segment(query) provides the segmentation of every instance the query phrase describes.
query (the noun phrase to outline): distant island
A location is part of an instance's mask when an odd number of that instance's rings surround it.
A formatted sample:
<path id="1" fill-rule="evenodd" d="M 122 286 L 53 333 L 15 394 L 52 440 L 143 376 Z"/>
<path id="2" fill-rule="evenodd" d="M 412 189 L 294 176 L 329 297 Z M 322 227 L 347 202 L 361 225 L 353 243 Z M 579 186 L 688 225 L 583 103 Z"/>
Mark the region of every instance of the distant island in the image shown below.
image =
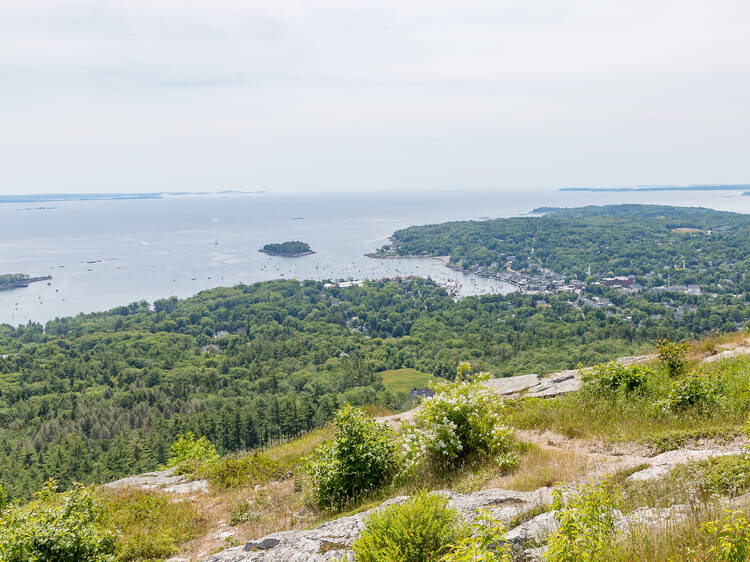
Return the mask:
<path id="1" fill-rule="evenodd" d="M 750 189 L 750 184 L 736 184 L 720 185 L 716 185 L 702 185 L 680 186 L 650 186 L 628 187 L 606 188 L 573 187 L 569 188 L 560 188 L 559 191 L 596 192 L 632 192 L 655 191 L 719 191 L 730 190 L 734 191 Z M 747 192 L 742 195 L 747 195 Z"/>
<path id="2" fill-rule="evenodd" d="M 258 251 L 271 255 L 287 257 L 299 257 L 315 253 L 307 243 L 299 241 L 286 241 L 288 242 L 266 244 L 263 248 Z"/>
<path id="3" fill-rule="evenodd" d="M 44 281 L 52 279 L 52 276 L 35 277 L 31 277 L 25 274 L 15 273 L 17 274 L 0 274 L 0 290 L 5 290 L 9 289 L 26 287 L 31 283 L 40 281 Z"/>
<path id="4" fill-rule="evenodd" d="M 0 196 L 0 203 L 36 203 L 82 201 L 128 200 L 160 199 L 169 197 L 182 196 L 238 195 L 259 194 L 268 193 L 264 190 L 254 191 L 246 191 L 224 190 L 217 192 L 164 192 L 142 193 L 82 193 L 60 194 L 44 194 L 14 195 Z"/>

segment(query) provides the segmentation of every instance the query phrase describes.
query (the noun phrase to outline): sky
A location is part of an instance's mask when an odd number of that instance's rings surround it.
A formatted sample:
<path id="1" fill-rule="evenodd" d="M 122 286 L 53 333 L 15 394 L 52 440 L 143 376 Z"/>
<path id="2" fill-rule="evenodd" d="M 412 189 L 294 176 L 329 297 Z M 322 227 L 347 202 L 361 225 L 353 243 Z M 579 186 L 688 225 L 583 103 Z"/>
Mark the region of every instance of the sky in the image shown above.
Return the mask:
<path id="1" fill-rule="evenodd" d="M 581 186 L 613 186 L 750 182 L 750 3 L 745 0 L 577 0 L 375 0 L 203 0 L 13 0 L 0 3 L 0 194 L 246 190 L 297 192 L 478 188 L 503 190 Z"/>

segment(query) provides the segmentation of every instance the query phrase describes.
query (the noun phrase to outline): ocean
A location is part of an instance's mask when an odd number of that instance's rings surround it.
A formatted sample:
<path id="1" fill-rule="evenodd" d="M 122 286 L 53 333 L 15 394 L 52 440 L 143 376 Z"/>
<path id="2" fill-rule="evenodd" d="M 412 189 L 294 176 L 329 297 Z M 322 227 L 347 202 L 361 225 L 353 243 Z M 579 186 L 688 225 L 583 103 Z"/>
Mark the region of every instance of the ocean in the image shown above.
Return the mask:
<path id="1" fill-rule="evenodd" d="M 433 192 L 395 192 L 305 195 L 275 194 L 173 196 L 156 199 L 107 200 L 0 204 L 0 273 L 24 273 L 34 276 L 52 275 L 50 282 L 36 282 L 25 288 L 0 291 L 0 322 L 15 325 L 98 311 L 144 299 L 150 301 L 171 296 L 186 297 L 208 288 L 275 279 L 312 279 L 319 280 L 364 279 L 417 275 L 441 281 L 459 280 L 462 295 L 511 292 L 511 285 L 454 271 L 435 259 L 375 260 L 364 256 L 385 244 L 395 230 L 413 225 L 458 220 L 522 216 L 541 206 L 571 207 L 591 204 L 644 203 L 695 206 L 750 213 L 750 198 L 737 191 L 643 192 L 566 192 L 549 190 L 484 191 L 444 190 Z M 297 258 L 274 257 L 257 252 L 265 243 L 298 240 L 308 242 L 316 254 Z"/>

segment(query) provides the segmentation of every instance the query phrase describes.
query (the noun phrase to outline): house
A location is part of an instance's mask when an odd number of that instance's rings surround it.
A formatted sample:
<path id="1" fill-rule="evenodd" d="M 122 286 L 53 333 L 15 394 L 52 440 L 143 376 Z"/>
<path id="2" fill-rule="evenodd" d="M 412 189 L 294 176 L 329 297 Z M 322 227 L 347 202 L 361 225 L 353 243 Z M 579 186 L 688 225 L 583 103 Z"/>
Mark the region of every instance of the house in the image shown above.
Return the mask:
<path id="1" fill-rule="evenodd" d="M 635 282 L 635 278 L 632 276 L 619 276 L 617 277 L 608 277 L 602 278 L 601 283 L 602 285 L 610 287 L 615 287 L 630 288 Z"/>

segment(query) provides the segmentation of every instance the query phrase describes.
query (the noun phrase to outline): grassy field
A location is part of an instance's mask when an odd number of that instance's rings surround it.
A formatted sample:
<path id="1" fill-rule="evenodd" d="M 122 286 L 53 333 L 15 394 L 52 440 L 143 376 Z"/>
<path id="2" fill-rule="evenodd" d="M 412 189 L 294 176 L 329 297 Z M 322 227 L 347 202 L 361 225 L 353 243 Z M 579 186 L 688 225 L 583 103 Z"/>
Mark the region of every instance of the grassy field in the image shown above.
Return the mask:
<path id="1" fill-rule="evenodd" d="M 445 379 L 410 368 L 400 368 L 381 372 L 382 380 L 386 389 L 392 392 L 409 392 L 413 387 L 422 388 L 426 387 L 428 382 L 446 382 Z"/>

